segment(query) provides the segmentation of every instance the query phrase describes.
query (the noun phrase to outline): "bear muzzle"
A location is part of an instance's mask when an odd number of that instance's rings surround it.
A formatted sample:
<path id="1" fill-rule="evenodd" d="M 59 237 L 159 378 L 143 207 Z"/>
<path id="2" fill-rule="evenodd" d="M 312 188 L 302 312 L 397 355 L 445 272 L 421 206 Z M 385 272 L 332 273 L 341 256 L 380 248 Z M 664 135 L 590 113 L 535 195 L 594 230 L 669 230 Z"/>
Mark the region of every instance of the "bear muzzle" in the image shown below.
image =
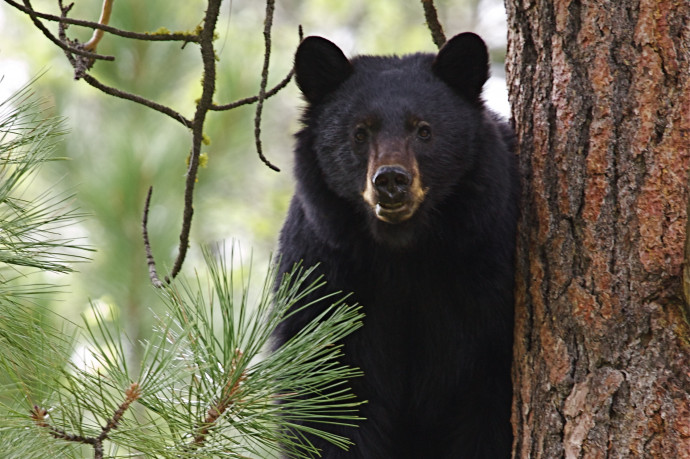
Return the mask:
<path id="1" fill-rule="evenodd" d="M 364 199 L 371 207 L 377 218 L 388 223 L 397 224 L 409 219 L 416 211 L 424 198 L 425 192 L 422 187 L 418 171 L 415 164 L 411 171 L 400 165 L 395 164 L 380 166 L 368 174 L 367 184 L 363 194 Z"/>
<path id="2" fill-rule="evenodd" d="M 373 184 L 378 197 L 378 202 L 381 207 L 392 210 L 400 208 L 405 204 L 412 180 L 412 175 L 403 168 L 399 166 L 383 166 L 378 169 L 372 178 Z"/>

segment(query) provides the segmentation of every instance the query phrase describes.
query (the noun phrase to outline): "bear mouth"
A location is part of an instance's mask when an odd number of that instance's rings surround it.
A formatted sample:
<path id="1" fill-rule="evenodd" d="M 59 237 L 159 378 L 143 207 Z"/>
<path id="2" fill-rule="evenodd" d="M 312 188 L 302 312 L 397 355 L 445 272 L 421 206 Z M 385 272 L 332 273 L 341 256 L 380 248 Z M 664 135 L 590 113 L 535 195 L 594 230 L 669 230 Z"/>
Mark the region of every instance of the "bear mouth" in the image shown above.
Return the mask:
<path id="1" fill-rule="evenodd" d="M 386 203 L 378 202 L 374 208 L 374 213 L 378 219 L 391 224 L 397 224 L 407 220 L 414 214 L 417 206 L 413 206 L 407 202 Z"/>
<path id="2" fill-rule="evenodd" d="M 371 162 L 369 163 L 365 188 L 362 193 L 362 197 L 377 220 L 390 224 L 399 224 L 408 220 L 416 213 L 428 190 L 422 187 L 420 175 L 416 163 L 407 168 L 394 164 L 382 165 L 375 169 Z"/>

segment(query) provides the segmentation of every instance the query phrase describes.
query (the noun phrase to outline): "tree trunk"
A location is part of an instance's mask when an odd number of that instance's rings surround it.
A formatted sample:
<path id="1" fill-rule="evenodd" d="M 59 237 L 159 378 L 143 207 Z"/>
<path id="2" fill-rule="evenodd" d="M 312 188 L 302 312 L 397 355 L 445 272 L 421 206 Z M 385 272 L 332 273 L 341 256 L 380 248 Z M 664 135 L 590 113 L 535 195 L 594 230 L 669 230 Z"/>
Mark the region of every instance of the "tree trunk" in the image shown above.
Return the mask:
<path id="1" fill-rule="evenodd" d="M 518 246 L 516 332 L 514 372 L 515 390 L 513 414 L 515 458 L 690 458 L 690 328 L 686 319 L 687 305 L 683 298 L 683 262 L 686 233 L 690 147 L 690 2 L 686 0 L 621 0 L 598 2 L 591 0 L 506 0 L 509 26 L 508 75 L 523 186 Z"/>

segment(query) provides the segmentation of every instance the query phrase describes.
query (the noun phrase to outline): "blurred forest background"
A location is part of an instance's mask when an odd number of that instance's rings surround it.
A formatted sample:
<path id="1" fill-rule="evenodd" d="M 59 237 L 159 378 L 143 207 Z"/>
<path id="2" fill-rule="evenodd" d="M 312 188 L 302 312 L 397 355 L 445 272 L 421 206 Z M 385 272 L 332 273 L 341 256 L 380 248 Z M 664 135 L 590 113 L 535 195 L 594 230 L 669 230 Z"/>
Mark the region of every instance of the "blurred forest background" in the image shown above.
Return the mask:
<path id="1" fill-rule="evenodd" d="M 0 2 L 0 98 L 4 98 L 42 72 L 32 89 L 48 103 L 48 115 L 65 117 L 68 132 L 58 144 L 56 155 L 68 159 L 47 164 L 32 184 L 38 194 L 47 188 L 74 194 L 73 206 L 86 216 L 65 230 L 95 251 L 70 274 L 42 274 L 44 282 L 63 286 L 61 294 L 46 296 L 39 301 L 69 320 L 78 321 L 81 314 L 90 314 L 90 301 L 125 328 L 133 340 L 150 335 L 152 311 L 159 301 L 149 281 L 141 233 L 142 212 L 148 186 L 155 186 L 149 221 L 150 238 L 161 276 L 167 273 L 176 254 L 182 211 L 184 178 L 191 134 L 163 115 L 132 103 L 106 95 L 80 81 L 73 81 L 73 72 L 62 51 L 47 40 L 22 13 Z M 301 100 L 294 83 L 266 102 L 262 124 L 264 154 L 282 170 L 279 174 L 267 168 L 257 157 L 254 145 L 254 105 L 226 112 L 210 113 L 205 132 L 212 142 L 203 149 L 208 156 L 207 166 L 201 170 L 196 191 L 191 247 L 183 270 L 189 274 L 201 266 L 201 246 L 224 242 L 238 241 L 245 263 L 252 257 L 254 268 L 263 270 L 273 252 L 292 191 L 292 135 L 297 129 Z M 336 43 L 348 54 L 401 54 L 419 51 L 435 52 L 419 0 L 279 0 L 276 5 L 269 89 L 288 73 L 298 41 L 298 24 L 303 26 L 305 35 L 323 35 Z M 191 117 L 195 100 L 200 94 L 200 61 L 196 46 L 128 40 L 106 34 L 97 52 L 116 56 L 115 62 L 97 62 L 92 72 L 107 84 L 159 101 Z M 218 81 L 215 102 L 221 104 L 257 94 L 263 57 L 263 35 L 264 3 L 254 0 L 227 0 L 217 27 Z M 505 116 L 509 116 L 503 73 L 506 33 L 502 0 L 437 0 L 436 5 L 447 36 L 469 30 L 479 33 L 488 42 L 494 64 L 484 95 L 490 105 Z M 143 32 L 164 27 L 174 32 L 195 29 L 202 17 L 206 2 L 195 0 L 172 2 L 168 0 L 117 0 L 110 24 L 118 28 Z M 69 17 L 96 21 L 101 7 L 101 0 L 77 0 Z M 56 0 L 34 0 L 36 10 L 59 14 Z M 85 42 L 92 31 L 71 26 L 67 34 Z"/>

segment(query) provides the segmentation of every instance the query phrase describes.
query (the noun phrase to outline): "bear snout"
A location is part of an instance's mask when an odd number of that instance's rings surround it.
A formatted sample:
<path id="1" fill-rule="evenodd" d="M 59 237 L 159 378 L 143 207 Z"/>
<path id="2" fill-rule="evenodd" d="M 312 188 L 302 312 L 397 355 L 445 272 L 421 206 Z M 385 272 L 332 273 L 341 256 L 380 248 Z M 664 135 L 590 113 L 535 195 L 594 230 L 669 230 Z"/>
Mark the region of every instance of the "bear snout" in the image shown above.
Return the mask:
<path id="1" fill-rule="evenodd" d="M 366 187 L 362 195 L 365 201 L 369 205 L 377 219 L 388 223 L 395 224 L 405 221 L 412 217 L 419 207 L 425 196 L 426 190 L 422 188 L 421 180 L 416 161 L 412 161 L 412 168 L 397 164 L 386 164 L 375 166 L 371 160 L 367 177 Z"/>
<path id="2" fill-rule="evenodd" d="M 413 175 L 401 166 L 383 166 L 379 167 L 372 178 L 373 184 L 377 194 L 378 200 L 378 204 L 387 209 L 396 209 L 402 207 L 407 199 Z"/>

